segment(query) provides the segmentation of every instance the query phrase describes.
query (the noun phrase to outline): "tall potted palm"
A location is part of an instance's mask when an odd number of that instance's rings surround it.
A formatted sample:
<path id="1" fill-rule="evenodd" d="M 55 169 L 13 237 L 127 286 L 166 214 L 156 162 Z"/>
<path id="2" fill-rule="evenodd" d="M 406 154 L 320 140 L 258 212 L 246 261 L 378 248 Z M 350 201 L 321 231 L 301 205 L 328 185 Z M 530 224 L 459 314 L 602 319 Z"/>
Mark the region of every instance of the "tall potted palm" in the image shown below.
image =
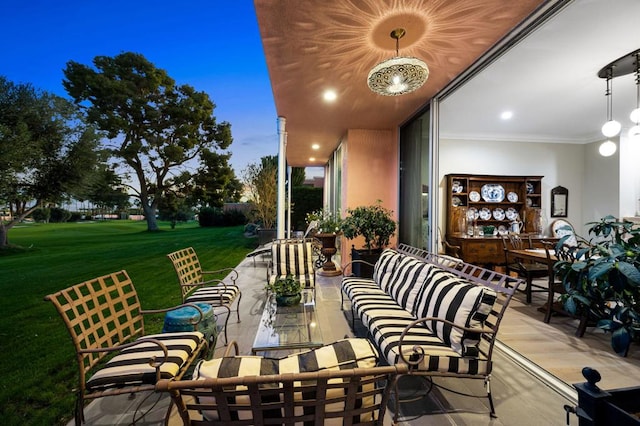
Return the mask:
<path id="1" fill-rule="evenodd" d="M 396 229 L 396 223 L 392 217 L 392 211 L 383 207 L 379 199 L 376 204 L 368 206 L 361 206 L 347 210 L 347 215 L 342 224 L 342 230 L 346 238 L 352 240 L 360 236 L 365 240 L 363 248 L 357 249 L 352 245 L 351 255 L 353 260 L 363 260 L 369 263 L 375 264 L 384 248 L 389 245 L 390 239 L 394 234 Z M 353 273 L 358 276 L 365 277 L 371 277 L 373 274 L 373 268 L 366 265 L 366 264 L 354 263 L 353 268 Z"/>

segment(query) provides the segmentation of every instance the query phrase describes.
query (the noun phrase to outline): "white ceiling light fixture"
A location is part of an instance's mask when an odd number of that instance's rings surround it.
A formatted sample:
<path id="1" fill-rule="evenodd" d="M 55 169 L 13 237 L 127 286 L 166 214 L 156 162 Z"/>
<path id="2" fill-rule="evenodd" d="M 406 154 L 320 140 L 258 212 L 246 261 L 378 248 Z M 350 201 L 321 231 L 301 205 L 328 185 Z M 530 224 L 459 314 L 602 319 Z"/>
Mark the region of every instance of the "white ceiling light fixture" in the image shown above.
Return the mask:
<path id="1" fill-rule="evenodd" d="M 617 148 L 616 144 L 610 140 L 606 140 L 606 141 L 602 143 L 599 147 L 599 152 L 601 156 L 607 157 L 611 156 L 616 152 Z"/>
<path id="2" fill-rule="evenodd" d="M 513 116 L 513 112 L 511 111 L 505 111 L 501 113 L 500 118 L 503 120 L 510 120 Z"/>
<path id="3" fill-rule="evenodd" d="M 406 33 L 403 28 L 397 28 L 390 33 L 390 37 L 396 40 L 396 56 L 379 63 L 370 70 L 367 80 L 369 87 L 374 93 L 385 96 L 396 96 L 413 92 L 422 86 L 426 81 L 429 75 L 429 70 L 427 64 L 423 61 L 414 57 L 399 57 L 399 41 Z"/>
<path id="4" fill-rule="evenodd" d="M 328 102 L 332 102 L 336 100 L 337 98 L 337 93 L 333 90 L 329 89 L 324 92 L 323 95 L 324 100 Z"/>

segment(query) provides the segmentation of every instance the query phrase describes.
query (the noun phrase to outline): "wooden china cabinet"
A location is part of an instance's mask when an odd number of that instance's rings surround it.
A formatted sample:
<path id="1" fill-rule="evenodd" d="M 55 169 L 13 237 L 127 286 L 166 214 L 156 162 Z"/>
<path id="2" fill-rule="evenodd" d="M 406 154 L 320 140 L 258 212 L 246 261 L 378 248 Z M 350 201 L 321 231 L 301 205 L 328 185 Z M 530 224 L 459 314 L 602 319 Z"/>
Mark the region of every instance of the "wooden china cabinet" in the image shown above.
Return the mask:
<path id="1" fill-rule="evenodd" d="M 542 246 L 541 240 L 550 238 L 541 237 L 542 185 L 542 176 L 508 176 L 492 175 L 450 174 L 446 177 L 446 237 L 449 243 L 461 247 L 460 255 L 465 262 L 489 266 L 505 264 L 501 235 L 519 226 L 520 233 L 530 235 L 534 246 Z M 493 234 L 483 235 L 482 229 L 486 226 L 493 226 L 495 230 Z"/>

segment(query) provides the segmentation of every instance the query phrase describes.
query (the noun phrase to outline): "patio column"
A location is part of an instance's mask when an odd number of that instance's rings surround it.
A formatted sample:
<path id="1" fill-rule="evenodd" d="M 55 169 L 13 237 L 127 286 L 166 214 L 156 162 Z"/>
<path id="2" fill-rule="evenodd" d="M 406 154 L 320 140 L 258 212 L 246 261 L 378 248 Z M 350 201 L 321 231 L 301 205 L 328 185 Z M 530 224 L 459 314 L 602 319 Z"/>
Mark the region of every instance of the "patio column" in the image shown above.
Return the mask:
<path id="1" fill-rule="evenodd" d="M 284 223 L 285 225 L 285 210 L 286 206 L 285 193 L 286 167 L 286 141 L 287 135 L 285 130 L 286 120 L 283 116 L 279 116 L 278 121 L 279 150 L 278 153 L 278 174 L 277 187 L 278 191 L 277 206 L 277 223 L 276 230 L 278 239 L 284 238 L 285 232 Z"/>

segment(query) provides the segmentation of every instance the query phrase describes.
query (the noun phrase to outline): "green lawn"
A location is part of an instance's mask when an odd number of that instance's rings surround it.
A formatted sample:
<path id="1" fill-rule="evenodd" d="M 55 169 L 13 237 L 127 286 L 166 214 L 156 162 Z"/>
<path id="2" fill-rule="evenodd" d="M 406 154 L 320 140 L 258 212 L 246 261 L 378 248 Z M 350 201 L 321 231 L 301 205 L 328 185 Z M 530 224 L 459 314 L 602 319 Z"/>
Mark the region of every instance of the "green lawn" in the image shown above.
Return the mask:
<path id="1" fill-rule="evenodd" d="M 138 292 L 143 308 L 149 309 L 173 306 L 181 302 L 176 276 L 166 254 L 184 247 L 193 246 L 198 254 L 204 269 L 215 269 L 237 265 L 256 244 L 255 240 L 244 238 L 242 227 L 218 228 L 201 228 L 196 224 L 178 225 L 173 231 L 166 223 L 161 223 L 161 231 L 153 233 L 146 232 L 146 222 L 112 221 L 96 223 L 31 224 L 12 229 L 9 233 L 10 243 L 21 246 L 26 249 L 0 251 L 0 362 L 2 366 L 2 383 L 0 387 L 0 417 L 5 425 L 22 425 L 29 424 L 46 425 L 65 424 L 73 415 L 74 396 L 72 392 L 77 382 L 73 347 L 62 321 L 51 303 L 43 301 L 45 295 L 94 277 L 123 269 L 127 270 Z M 162 326 L 162 315 L 146 323 L 148 331 L 159 331 Z"/>

